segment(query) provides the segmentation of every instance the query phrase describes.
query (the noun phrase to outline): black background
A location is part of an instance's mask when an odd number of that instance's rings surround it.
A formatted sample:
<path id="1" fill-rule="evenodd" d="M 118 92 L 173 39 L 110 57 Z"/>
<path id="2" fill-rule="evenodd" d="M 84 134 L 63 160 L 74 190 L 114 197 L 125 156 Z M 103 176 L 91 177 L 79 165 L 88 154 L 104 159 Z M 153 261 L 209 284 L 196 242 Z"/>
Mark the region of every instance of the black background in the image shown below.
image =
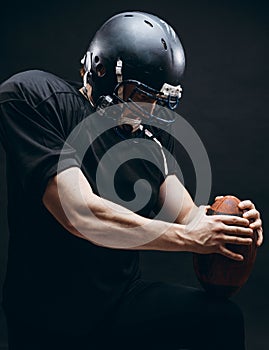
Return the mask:
<path id="1" fill-rule="evenodd" d="M 265 350 L 269 348 L 269 279 L 268 270 L 269 258 L 267 238 L 269 201 L 268 200 L 268 162 L 267 158 L 269 125 L 268 118 L 269 73 L 268 68 L 268 10 L 266 1 L 183 1 L 124 1 L 120 0 L 113 2 L 77 0 L 72 2 L 47 0 L 42 2 L 30 1 L 14 1 L 1 5 L 0 40 L 0 81 L 4 80 L 15 73 L 23 70 L 36 68 L 49 71 L 68 79 L 79 80 L 80 61 L 94 33 L 101 24 L 115 13 L 128 10 L 140 10 L 153 13 L 163 18 L 175 28 L 181 38 L 186 52 L 187 66 L 183 82 L 184 94 L 179 112 L 195 129 L 206 148 L 211 163 L 213 180 L 212 185 L 211 202 L 216 194 L 233 194 L 242 199 L 251 198 L 261 212 L 264 220 L 265 240 L 264 244 L 259 250 L 255 267 L 248 282 L 234 299 L 245 311 L 248 350 Z M 150 252 L 142 254 L 142 266 L 145 277 L 198 285 L 192 267 L 191 254 Z M 4 153 L 1 148 L 0 199 L 0 291 L 6 268 L 8 232 L 7 227 Z M 182 154 L 182 168 L 185 184 L 191 193 L 195 195 L 195 174 L 189 159 Z M 3 314 L 0 310 L 0 349 L 6 349 L 6 330 Z"/>

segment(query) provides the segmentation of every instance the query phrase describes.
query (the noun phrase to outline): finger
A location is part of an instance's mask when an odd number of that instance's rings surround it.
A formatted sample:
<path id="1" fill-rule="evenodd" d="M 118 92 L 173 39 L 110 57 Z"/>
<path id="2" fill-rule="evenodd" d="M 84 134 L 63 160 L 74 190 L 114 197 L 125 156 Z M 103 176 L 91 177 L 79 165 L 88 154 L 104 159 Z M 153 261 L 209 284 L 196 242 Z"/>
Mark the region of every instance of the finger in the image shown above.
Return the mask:
<path id="1" fill-rule="evenodd" d="M 261 219 L 258 219 L 256 220 L 249 225 L 250 228 L 254 230 L 257 230 L 261 228 L 262 224 L 262 223 Z"/>
<path id="2" fill-rule="evenodd" d="M 215 221 L 220 221 L 225 224 L 228 225 L 233 225 L 244 226 L 248 227 L 250 223 L 246 218 L 243 218 L 239 216 L 229 215 L 218 215 L 214 216 L 214 218 Z"/>
<path id="3" fill-rule="evenodd" d="M 221 231 L 227 235 L 245 236 L 249 236 L 253 237 L 253 230 L 250 228 L 242 227 L 238 226 L 234 226 L 224 225 Z"/>
<path id="4" fill-rule="evenodd" d="M 240 254 L 235 253 L 223 246 L 220 246 L 220 254 L 221 254 L 233 260 L 239 261 L 243 261 L 244 259 L 244 257 Z"/>
<path id="5" fill-rule="evenodd" d="M 260 217 L 260 215 L 259 211 L 255 210 L 257 209 L 252 209 L 247 211 L 243 214 L 244 219 L 245 218 L 250 219 L 255 219 Z"/>
<path id="6" fill-rule="evenodd" d="M 198 207 L 198 211 L 201 212 L 203 212 L 212 207 L 209 205 L 201 205 Z"/>
<path id="7" fill-rule="evenodd" d="M 245 201 L 241 201 L 238 205 L 241 210 L 248 209 L 255 209 L 255 207 L 253 203 L 249 200 L 243 200 Z"/>
<path id="8" fill-rule="evenodd" d="M 224 234 L 221 238 L 222 241 L 227 244 L 243 245 L 251 245 L 252 243 L 252 238 L 244 238 L 236 236 L 229 236 Z"/>
<path id="9" fill-rule="evenodd" d="M 259 248 L 262 244 L 263 242 L 263 230 L 264 229 L 260 228 L 258 229 L 257 230 L 258 237 L 257 239 L 257 243 L 256 243 Z"/>
<path id="10" fill-rule="evenodd" d="M 215 197 L 215 201 L 216 201 L 224 197 L 223 195 L 220 195 Z"/>
<path id="11" fill-rule="evenodd" d="M 253 236 L 253 230 L 250 228 L 241 227 L 237 226 L 226 226 L 226 230 L 225 230 L 228 234 L 233 235 L 238 235 L 249 236 Z"/>
<path id="12" fill-rule="evenodd" d="M 198 213 L 203 214 L 201 215 L 207 214 L 207 211 L 212 208 L 211 207 L 210 205 L 201 205 L 200 207 L 199 205 Z"/>

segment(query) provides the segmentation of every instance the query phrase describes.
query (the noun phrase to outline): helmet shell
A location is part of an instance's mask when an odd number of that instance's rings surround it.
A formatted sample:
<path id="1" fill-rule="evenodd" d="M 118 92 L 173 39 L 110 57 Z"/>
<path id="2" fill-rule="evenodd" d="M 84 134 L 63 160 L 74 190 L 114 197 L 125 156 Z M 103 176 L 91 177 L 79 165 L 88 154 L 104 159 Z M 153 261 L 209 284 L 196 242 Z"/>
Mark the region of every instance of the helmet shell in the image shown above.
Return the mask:
<path id="1" fill-rule="evenodd" d="M 184 51 L 180 41 L 177 35 L 170 25 L 156 16 L 142 12 L 125 12 L 116 15 L 107 20 L 96 33 L 88 48 L 87 52 L 88 60 L 85 60 L 84 67 L 86 72 L 90 71 L 93 88 L 94 99 L 102 95 L 107 95 L 112 94 L 117 83 L 116 70 L 117 60 L 121 59 L 123 63 L 122 70 L 123 80 L 131 79 L 139 81 L 159 91 L 165 82 L 174 85 L 179 85 L 185 66 L 185 60 Z"/>

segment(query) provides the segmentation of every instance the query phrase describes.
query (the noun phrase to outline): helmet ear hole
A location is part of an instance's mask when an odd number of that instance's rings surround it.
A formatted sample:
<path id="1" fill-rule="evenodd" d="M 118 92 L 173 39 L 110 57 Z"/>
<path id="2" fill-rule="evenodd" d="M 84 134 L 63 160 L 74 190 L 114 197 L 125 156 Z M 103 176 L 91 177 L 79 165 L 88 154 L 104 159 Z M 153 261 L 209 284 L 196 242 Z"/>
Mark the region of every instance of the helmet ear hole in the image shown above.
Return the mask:
<path id="1" fill-rule="evenodd" d="M 167 43 L 166 42 L 162 37 L 161 41 L 163 46 L 166 51 L 167 51 Z"/>
<path id="2" fill-rule="evenodd" d="M 97 56 L 96 55 L 94 59 L 95 63 L 98 63 L 99 61 L 99 57 Z"/>
<path id="3" fill-rule="evenodd" d="M 104 65 L 100 63 L 96 66 L 96 70 L 98 77 L 102 77 L 106 74 L 106 70 L 104 66 L 102 66 Z M 98 59 L 99 61 L 99 58 Z"/>

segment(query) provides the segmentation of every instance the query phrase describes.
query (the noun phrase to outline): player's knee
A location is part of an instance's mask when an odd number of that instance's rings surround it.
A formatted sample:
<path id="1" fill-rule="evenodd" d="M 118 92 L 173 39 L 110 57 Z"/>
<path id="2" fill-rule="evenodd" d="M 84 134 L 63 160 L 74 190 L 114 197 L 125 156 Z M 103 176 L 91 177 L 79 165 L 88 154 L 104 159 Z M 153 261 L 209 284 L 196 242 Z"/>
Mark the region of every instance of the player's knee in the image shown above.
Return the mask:
<path id="1" fill-rule="evenodd" d="M 229 334 L 229 337 L 235 337 L 239 339 L 244 339 L 244 317 L 241 308 L 236 304 L 230 300 L 225 301 L 221 301 L 217 303 L 215 311 L 216 311 L 215 316 L 211 321 L 215 322 L 214 323 L 213 327 L 216 327 L 216 332 L 221 329 L 225 330 L 226 334 Z"/>

